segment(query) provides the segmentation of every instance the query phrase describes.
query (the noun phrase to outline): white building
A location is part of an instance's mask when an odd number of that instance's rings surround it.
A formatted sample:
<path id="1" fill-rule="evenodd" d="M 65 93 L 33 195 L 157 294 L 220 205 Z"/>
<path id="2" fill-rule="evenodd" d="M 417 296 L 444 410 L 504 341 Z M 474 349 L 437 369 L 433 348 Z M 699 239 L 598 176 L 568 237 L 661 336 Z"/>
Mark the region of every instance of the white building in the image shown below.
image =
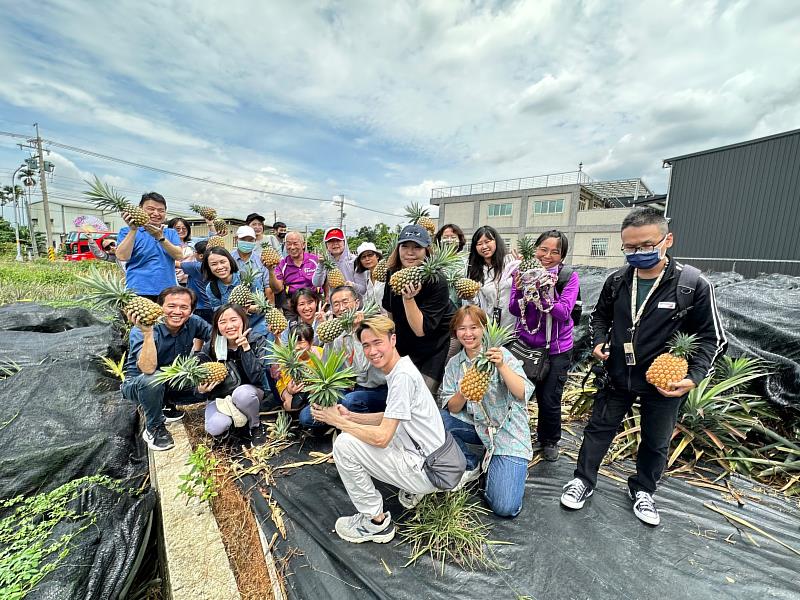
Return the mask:
<path id="1" fill-rule="evenodd" d="M 59 245 L 64 242 L 68 233 L 75 230 L 74 220 L 80 216 L 96 216 L 106 224 L 110 231 L 115 232 L 126 225 L 119 213 L 111 211 L 104 212 L 85 202 L 65 200 L 49 200 L 49 208 L 52 232 L 54 241 Z M 45 221 L 43 203 L 39 200 L 30 203 L 30 211 L 32 224 L 35 231 L 45 233 Z"/>

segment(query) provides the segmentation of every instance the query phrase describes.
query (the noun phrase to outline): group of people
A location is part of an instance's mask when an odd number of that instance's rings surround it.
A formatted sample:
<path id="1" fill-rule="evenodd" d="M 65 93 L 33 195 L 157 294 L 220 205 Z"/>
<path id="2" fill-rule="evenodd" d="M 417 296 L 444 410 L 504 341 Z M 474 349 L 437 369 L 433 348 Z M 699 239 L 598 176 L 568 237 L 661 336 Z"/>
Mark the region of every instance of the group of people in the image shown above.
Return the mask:
<path id="1" fill-rule="evenodd" d="M 352 253 L 342 230 L 333 226 L 324 232 L 324 250 L 342 273 L 346 284 L 330 289 L 324 262 L 307 251 L 304 235 L 276 222 L 271 236 L 265 235 L 264 218 L 254 212 L 236 232 L 236 249 L 208 248 L 204 239 L 190 245 L 190 225 L 179 218 L 165 224 L 166 200 L 151 192 L 139 203 L 152 220 L 146 226 L 123 228 L 118 237 L 115 259 L 125 261 L 127 286 L 162 305 L 165 319 L 151 327 L 134 320 L 122 394 L 142 406 L 146 419 L 144 438 L 152 450 L 168 450 L 174 443 L 164 423 L 181 419 L 180 403 L 206 401 L 206 431 L 221 443 L 234 438 L 257 446 L 267 440 L 259 411 L 282 407 L 310 431 L 340 430 L 332 447 L 338 472 L 357 513 L 336 521 L 336 534 L 349 542 L 387 542 L 396 532 L 374 480 L 397 486 L 400 504 L 411 509 L 424 495 L 443 489 L 456 489 L 483 477 L 483 496 L 494 514 L 512 519 L 522 510 L 529 463 L 537 451 L 548 461 L 558 461 L 561 432 L 561 397 L 571 362 L 575 309 L 580 293 L 579 274 L 563 263 L 570 249 L 567 235 L 555 229 L 536 238 L 537 278 L 554 284 L 531 293 L 530 272 L 520 272 L 520 258 L 490 225 L 477 228 L 468 245 L 461 227 L 447 223 L 433 236 L 419 224 L 404 227 L 387 262 L 387 280 L 400 269 L 422 265 L 435 243 L 453 245 L 463 258 L 459 274 L 481 284 L 474 300 L 459 300 L 444 273 L 396 292 L 371 274 L 383 256 L 373 243 L 363 243 Z M 628 482 L 635 515 L 647 524 L 658 525 L 659 515 L 652 497 L 665 466 L 671 434 L 683 399 L 708 374 L 726 343 L 709 282 L 667 255 L 674 238 L 661 211 L 638 207 L 622 222 L 622 250 L 628 264 L 608 278 L 591 318 L 594 357 L 605 366 L 607 383 L 597 395 L 572 480 L 564 486 L 561 504 L 579 510 L 595 490 L 598 468 L 622 419 L 635 401 L 641 404 L 641 439 L 636 472 Z M 288 331 L 294 332 L 301 358 L 343 350 L 357 381 L 336 406 L 325 408 L 309 403 L 302 385 L 269 361 L 270 345 L 286 343 Z M 678 330 L 697 336 L 687 377 L 660 390 L 645 381 L 646 369 Z M 224 382 L 183 391 L 153 382 L 156 370 L 193 353 L 203 362 L 223 362 L 229 372 Z M 282 335 L 272 330 L 257 306 L 232 304 L 229 297 L 246 272 L 255 273 L 250 289 L 262 292 L 286 313 L 290 326 Z M 380 306 L 380 314 L 358 318 L 356 328 L 323 345 L 316 334 L 319 324 L 369 303 Z M 465 373 L 480 359 L 491 363 L 489 385 L 482 399 L 470 400 L 460 385 Z M 514 330 L 513 342 L 505 347 L 483 348 L 483 335 L 491 321 Z M 268 243 L 282 256 L 277 266 L 263 265 L 259 255 Z M 528 404 L 534 397 L 537 404 L 536 444 L 532 444 Z M 677 297 L 691 287 L 691 307 Z M 542 352 L 550 368 L 540 369 Z"/>

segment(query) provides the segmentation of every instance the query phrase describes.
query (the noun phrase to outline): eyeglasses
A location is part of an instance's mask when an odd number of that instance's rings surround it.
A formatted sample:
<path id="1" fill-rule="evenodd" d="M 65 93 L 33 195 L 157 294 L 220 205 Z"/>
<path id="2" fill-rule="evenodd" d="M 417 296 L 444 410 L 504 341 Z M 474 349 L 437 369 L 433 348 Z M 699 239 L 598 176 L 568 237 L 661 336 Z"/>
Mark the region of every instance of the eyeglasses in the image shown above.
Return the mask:
<path id="1" fill-rule="evenodd" d="M 114 243 L 109 243 L 111 244 L 104 245 L 103 248 L 104 250 L 108 250 L 112 248 L 116 248 L 116 244 Z"/>
<path id="2" fill-rule="evenodd" d="M 550 250 L 541 246 L 536 249 L 536 253 L 545 256 L 552 256 L 557 257 L 561 255 L 560 250 L 556 249 Z"/>
<path id="3" fill-rule="evenodd" d="M 632 255 L 638 253 L 649 253 L 655 251 L 665 240 L 668 234 L 667 234 L 658 242 L 654 244 L 650 245 L 646 245 L 636 246 L 622 244 L 621 251 L 626 255 Z"/>

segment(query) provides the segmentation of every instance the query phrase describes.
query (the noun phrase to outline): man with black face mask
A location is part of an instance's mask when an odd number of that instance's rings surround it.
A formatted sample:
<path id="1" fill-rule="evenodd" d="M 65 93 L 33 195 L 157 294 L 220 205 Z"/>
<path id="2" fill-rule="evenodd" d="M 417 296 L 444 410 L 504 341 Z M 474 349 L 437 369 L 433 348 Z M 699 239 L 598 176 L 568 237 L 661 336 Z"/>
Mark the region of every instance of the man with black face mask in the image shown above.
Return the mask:
<path id="1" fill-rule="evenodd" d="M 660 211 L 650 208 L 636 208 L 625 217 L 621 228 L 622 249 L 629 265 L 608 277 L 591 317 L 593 356 L 604 363 L 608 376 L 608 384 L 596 393 L 592 415 L 584 431 L 584 437 L 573 479 L 564 486 L 560 504 L 572 509 L 581 509 L 596 487 L 598 469 L 619 426 L 635 401 L 640 404 L 641 441 L 637 453 L 636 473 L 628 479 L 628 492 L 636 517 L 651 526 L 659 525 L 660 517 L 652 497 L 666 464 L 669 445 L 681 406 L 688 393 L 713 372 L 713 363 L 724 351 L 727 343 L 715 302 L 712 285 L 693 267 L 682 265 L 669 257 L 667 251 L 673 244 L 673 235 L 669 230 L 667 220 Z M 668 345 L 677 332 L 696 335 L 696 347 L 688 359 L 689 369 L 685 379 L 667 384 L 665 389 L 648 383 L 646 373 L 656 357 L 668 351 Z"/>
<path id="2" fill-rule="evenodd" d="M 272 225 L 273 234 L 266 236 L 266 242 L 270 244 L 275 251 L 279 253 L 283 259 L 287 256 L 285 243 L 285 239 L 287 231 L 286 223 L 278 221 Z"/>

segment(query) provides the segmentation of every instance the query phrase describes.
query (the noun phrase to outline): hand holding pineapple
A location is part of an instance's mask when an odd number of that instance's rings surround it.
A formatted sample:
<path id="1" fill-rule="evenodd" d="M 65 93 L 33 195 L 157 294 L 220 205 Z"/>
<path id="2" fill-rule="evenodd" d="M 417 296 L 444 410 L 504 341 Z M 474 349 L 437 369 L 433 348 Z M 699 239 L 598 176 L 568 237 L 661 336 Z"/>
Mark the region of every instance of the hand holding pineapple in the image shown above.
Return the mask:
<path id="1" fill-rule="evenodd" d="M 691 335 L 677 331 L 668 345 L 669 352 L 657 356 L 646 372 L 646 379 L 650 384 L 654 385 L 661 394 L 667 397 L 681 397 L 695 387 L 695 383 L 687 378 L 688 368 L 688 357 L 692 355 L 697 348 L 696 335 Z"/>
<path id="2" fill-rule="evenodd" d="M 196 390 L 201 394 L 208 394 L 222 382 L 217 380 L 198 384 Z"/>
<path id="3" fill-rule="evenodd" d="M 401 289 L 401 294 L 404 300 L 410 300 L 418 295 L 422 288 L 422 284 L 420 283 L 416 284 L 412 283 L 408 283 Z"/>

